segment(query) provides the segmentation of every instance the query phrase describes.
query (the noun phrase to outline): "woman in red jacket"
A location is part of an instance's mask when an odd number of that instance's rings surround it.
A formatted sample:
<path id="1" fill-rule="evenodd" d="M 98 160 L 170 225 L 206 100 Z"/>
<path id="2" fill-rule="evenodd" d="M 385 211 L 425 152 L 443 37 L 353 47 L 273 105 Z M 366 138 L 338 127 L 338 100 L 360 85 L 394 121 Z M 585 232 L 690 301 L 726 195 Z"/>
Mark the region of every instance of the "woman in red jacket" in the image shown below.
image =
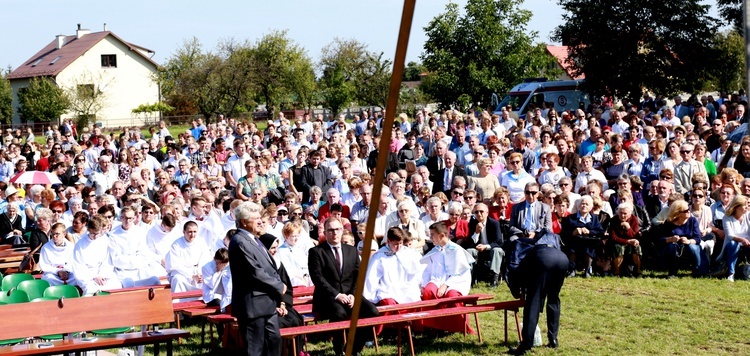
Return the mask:
<path id="1" fill-rule="evenodd" d="M 459 218 L 463 210 L 462 204 L 452 204 L 449 208 L 449 217 L 447 225 L 449 229 L 450 233 L 451 240 L 456 243 L 460 245 L 460 240 L 468 238 L 469 234 L 468 221 L 460 219 Z"/>

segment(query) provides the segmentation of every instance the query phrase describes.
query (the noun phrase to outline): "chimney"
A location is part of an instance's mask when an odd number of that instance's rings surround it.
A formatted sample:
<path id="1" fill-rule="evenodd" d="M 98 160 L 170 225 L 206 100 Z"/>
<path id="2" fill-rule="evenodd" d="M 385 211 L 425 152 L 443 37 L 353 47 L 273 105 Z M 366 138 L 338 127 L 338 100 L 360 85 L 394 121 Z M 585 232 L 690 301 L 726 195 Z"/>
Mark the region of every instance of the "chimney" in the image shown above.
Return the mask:
<path id="1" fill-rule="evenodd" d="M 87 29 L 81 29 L 81 23 L 77 24 L 76 38 L 79 39 L 84 36 L 88 34 L 90 34 L 91 31 Z"/>
<path id="2" fill-rule="evenodd" d="M 105 31 L 106 33 L 107 29 L 107 23 L 104 23 L 103 27 L 103 31 Z"/>
<path id="3" fill-rule="evenodd" d="M 66 35 L 57 35 L 56 38 L 56 49 L 61 49 L 65 44 Z"/>

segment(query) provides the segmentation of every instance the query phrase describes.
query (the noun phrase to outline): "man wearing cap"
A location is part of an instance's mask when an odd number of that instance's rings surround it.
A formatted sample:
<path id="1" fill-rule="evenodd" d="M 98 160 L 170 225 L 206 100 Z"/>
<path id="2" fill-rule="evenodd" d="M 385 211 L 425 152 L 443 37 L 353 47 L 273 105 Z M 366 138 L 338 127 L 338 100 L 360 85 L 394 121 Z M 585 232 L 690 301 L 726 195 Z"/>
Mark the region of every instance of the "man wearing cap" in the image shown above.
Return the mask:
<path id="1" fill-rule="evenodd" d="M 99 168 L 97 172 L 93 173 L 89 179 L 88 185 L 95 188 L 96 195 L 103 195 L 107 190 L 111 188 L 118 179 L 117 172 L 112 167 L 112 156 L 103 155 L 99 157 Z"/>

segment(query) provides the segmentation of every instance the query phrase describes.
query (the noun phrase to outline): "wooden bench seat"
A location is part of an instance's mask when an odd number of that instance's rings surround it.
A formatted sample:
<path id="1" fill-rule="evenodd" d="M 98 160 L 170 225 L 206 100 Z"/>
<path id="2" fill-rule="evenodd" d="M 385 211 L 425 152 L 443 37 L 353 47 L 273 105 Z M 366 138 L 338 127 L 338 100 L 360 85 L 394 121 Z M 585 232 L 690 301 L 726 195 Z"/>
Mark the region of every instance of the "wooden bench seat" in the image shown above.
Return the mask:
<path id="1" fill-rule="evenodd" d="M 312 296 L 314 292 L 314 286 L 307 287 L 303 287 L 299 286 L 300 287 L 294 287 L 293 290 L 293 297 L 299 297 Z"/>
<path id="2" fill-rule="evenodd" d="M 385 325 L 403 325 L 407 328 L 407 332 L 412 356 L 415 354 L 414 351 L 411 330 L 411 322 L 433 318 L 458 315 L 471 314 L 501 310 L 506 311 L 506 318 L 508 310 L 516 311 L 523 306 L 523 300 L 515 300 L 511 301 L 497 302 L 492 303 L 468 306 L 412 312 L 403 314 L 380 316 L 370 318 L 358 319 L 357 328 Z M 280 330 L 282 338 L 291 339 L 294 348 L 294 336 L 348 330 L 351 321 L 337 321 L 296 327 L 284 328 Z M 399 339 L 398 351 L 400 356 L 402 351 Z M 506 321 L 506 345 L 507 343 L 507 319 Z M 518 318 L 516 314 L 516 321 L 518 324 Z"/>
<path id="3" fill-rule="evenodd" d="M 157 332 L 147 332 L 145 326 L 172 322 L 173 315 L 170 289 L 159 285 L 145 290 L 133 291 L 99 296 L 76 298 L 62 298 L 58 300 L 4 305 L 0 305 L 0 312 L 6 321 L 10 322 L 0 323 L 0 337 L 7 339 L 28 338 L 54 334 L 64 334 L 64 340 L 39 344 L 24 344 L 0 347 L 0 355 L 9 354 L 55 354 L 112 348 L 115 347 L 154 344 L 156 353 L 159 343 L 167 343 L 167 354 L 171 356 L 173 340 L 188 336 L 188 332 L 177 329 L 168 329 Z M 115 328 L 124 326 L 142 326 L 142 331 L 111 336 L 100 336 L 90 341 L 85 341 L 71 337 L 75 332 Z M 40 348 L 40 345 L 50 345 L 50 348 Z M 141 346 L 138 352 L 144 351 Z"/>

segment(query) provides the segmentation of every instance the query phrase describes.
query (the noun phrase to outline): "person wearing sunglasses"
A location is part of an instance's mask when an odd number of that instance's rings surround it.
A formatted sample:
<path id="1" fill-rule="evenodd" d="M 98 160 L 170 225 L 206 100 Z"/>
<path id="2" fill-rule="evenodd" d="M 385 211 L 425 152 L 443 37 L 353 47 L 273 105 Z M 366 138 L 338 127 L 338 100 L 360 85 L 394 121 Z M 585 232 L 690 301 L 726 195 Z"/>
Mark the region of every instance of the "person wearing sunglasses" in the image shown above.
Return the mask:
<path id="1" fill-rule="evenodd" d="M 684 194 L 692 188 L 692 178 L 696 175 L 703 176 L 704 181 L 708 181 L 705 165 L 699 162 L 694 159 L 694 147 L 692 144 L 686 143 L 681 145 L 680 150 L 680 154 L 683 160 L 674 167 L 674 177 L 675 189 L 679 194 Z"/>
<path id="2" fill-rule="evenodd" d="M 534 238 L 537 233 L 544 231 L 552 231 L 551 210 L 550 206 L 536 200 L 540 190 L 539 184 L 535 182 L 530 182 L 525 185 L 524 194 L 525 200 L 513 206 L 511 214 L 510 225 L 510 234 L 520 237 Z"/>

